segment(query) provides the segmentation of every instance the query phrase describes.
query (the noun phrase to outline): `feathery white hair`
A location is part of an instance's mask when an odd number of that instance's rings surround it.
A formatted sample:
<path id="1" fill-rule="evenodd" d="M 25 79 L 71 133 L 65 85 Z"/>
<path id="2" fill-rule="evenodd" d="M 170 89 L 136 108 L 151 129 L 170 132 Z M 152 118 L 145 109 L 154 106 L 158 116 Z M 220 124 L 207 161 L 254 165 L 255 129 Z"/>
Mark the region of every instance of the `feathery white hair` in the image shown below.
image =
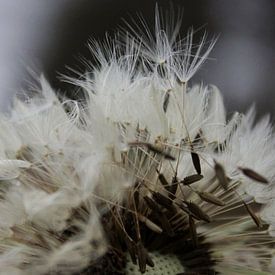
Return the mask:
<path id="1" fill-rule="evenodd" d="M 194 174 L 203 174 L 203 179 L 195 183 L 192 188 L 184 186 L 176 191 L 175 208 L 182 202 L 186 204 L 184 208 L 192 216 L 189 200 L 194 202 L 210 216 L 214 223 L 207 224 L 199 219 L 195 221 L 198 235 L 211 244 L 210 255 L 216 262 L 215 269 L 223 274 L 245 274 L 242 272 L 271 272 L 275 231 L 275 184 L 275 139 L 268 116 L 255 124 L 255 112 L 252 107 L 246 114 L 235 113 L 228 122 L 222 96 L 217 87 L 200 85 L 188 86 L 188 81 L 206 59 L 215 42 L 206 43 L 206 35 L 198 45 L 193 44 L 193 31 L 189 32 L 185 38 L 179 39 L 180 19 L 167 24 L 157 9 L 155 27 L 153 33 L 142 23 L 113 39 L 108 37 L 103 44 L 92 40 L 89 46 L 98 64 L 89 66 L 86 74 L 79 74 L 78 80 L 67 76 L 66 80 L 81 88 L 86 94 L 85 104 L 64 98 L 60 100 L 42 75 L 35 94 L 22 100 L 16 98 L 10 114 L 1 114 L 0 122 L 0 274 L 28 275 L 33 274 L 75 274 L 97 262 L 109 249 L 107 231 L 102 229 L 101 219 L 108 212 L 127 208 L 126 200 L 140 182 L 140 197 L 151 196 L 155 191 L 164 193 L 165 189 L 159 182 L 160 174 L 170 179 L 174 174 L 179 180 Z M 256 202 L 262 207 L 257 215 L 250 209 L 239 215 L 232 211 Z M 220 186 L 218 169 L 230 179 L 228 189 Z M 250 229 L 259 214 L 265 229 Z M 225 206 L 213 206 L 214 197 L 225 202 Z M 262 174 L 269 183 L 260 183 L 254 180 Z M 208 193 L 208 202 L 201 200 Z M 241 264 L 240 257 L 248 261 Z"/>

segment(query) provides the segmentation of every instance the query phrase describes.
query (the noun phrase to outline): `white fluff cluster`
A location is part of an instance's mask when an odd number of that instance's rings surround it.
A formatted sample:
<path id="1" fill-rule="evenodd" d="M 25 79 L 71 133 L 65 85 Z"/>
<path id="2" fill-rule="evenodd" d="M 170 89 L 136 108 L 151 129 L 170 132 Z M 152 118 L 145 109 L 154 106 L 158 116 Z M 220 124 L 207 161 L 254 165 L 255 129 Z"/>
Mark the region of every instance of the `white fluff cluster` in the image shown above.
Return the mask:
<path id="1" fill-rule="evenodd" d="M 142 23 L 136 34 L 122 34 L 113 40 L 109 38 L 103 43 L 91 42 L 91 49 L 98 62 L 96 66 L 90 65 L 88 71 L 78 79 L 66 78 L 87 93 L 86 104 L 67 99 L 59 100 L 44 78 L 40 78 L 40 87 L 32 95 L 22 100 L 15 98 L 11 113 L 0 116 L 0 274 L 26 275 L 31 274 L 74 274 L 92 263 L 108 249 L 101 226 L 100 217 L 114 205 L 121 203 L 138 178 L 154 184 L 155 179 L 152 175 L 153 163 L 141 164 L 133 157 L 126 158 L 138 139 L 168 151 L 179 158 L 178 162 L 166 162 L 162 168 L 168 174 L 177 168 L 179 177 L 184 177 L 195 172 L 189 153 L 194 150 L 200 158 L 204 179 L 199 183 L 198 188 L 215 176 L 214 166 L 216 161 L 221 164 L 232 181 L 238 182 L 236 192 L 248 200 L 264 204 L 260 217 L 269 225 L 270 234 L 275 237 L 275 218 L 274 214 L 275 198 L 275 140 L 268 116 L 255 124 L 253 107 L 247 114 L 234 113 L 228 122 L 221 94 L 215 86 L 195 85 L 189 88 L 188 81 L 206 59 L 214 43 L 206 43 L 206 36 L 198 44 L 194 44 L 192 31 L 183 39 L 178 38 L 180 20 L 173 25 L 166 25 L 157 11 L 154 32 L 147 30 L 141 34 Z M 245 176 L 238 167 L 249 167 L 267 178 L 270 184 L 260 184 Z M 196 144 L 198 134 L 203 135 L 203 140 Z M 207 237 L 207 230 L 203 227 L 200 232 Z M 209 239 L 215 241 L 215 236 L 210 231 Z M 143 146 L 139 149 L 146 153 Z"/>

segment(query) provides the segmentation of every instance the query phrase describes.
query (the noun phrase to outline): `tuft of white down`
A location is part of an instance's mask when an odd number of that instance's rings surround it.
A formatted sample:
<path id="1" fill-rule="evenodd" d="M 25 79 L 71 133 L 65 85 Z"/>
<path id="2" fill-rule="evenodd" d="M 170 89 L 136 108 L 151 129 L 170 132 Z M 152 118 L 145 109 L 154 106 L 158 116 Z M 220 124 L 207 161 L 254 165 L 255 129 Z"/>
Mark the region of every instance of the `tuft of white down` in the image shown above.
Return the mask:
<path id="1" fill-rule="evenodd" d="M 59 272 L 70 274 L 86 267 L 91 261 L 95 260 L 105 252 L 106 246 L 100 220 L 101 210 L 95 206 L 101 203 L 102 199 L 116 203 L 121 199 L 123 191 L 130 185 L 129 178 L 122 168 L 116 165 L 113 153 L 123 147 L 116 128 L 102 116 L 93 117 L 88 121 L 85 130 L 80 123 L 80 115 L 87 115 L 77 102 L 65 99 L 61 103 L 43 77 L 40 79 L 41 87 L 32 98 L 22 101 L 16 98 L 11 115 L 2 115 L 0 136 L 1 142 L 0 178 L 1 182 L 0 191 L 0 254 L 1 269 L 0 274 L 45 274 Z M 77 228 L 72 236 L 64 237 L 65 232 L 72 227 Z"/>
<path id="2" fill-rule="evenodd" d="M 155 31 L 151 33 L 142 23 L 137 33 L 127 34 L 114 39 L 109 38 L 105 44 L 93 42 L 90 46 L 98 65 L 88 66 L 87 74 L 79 74 L 81 79 L 65 78 L 86 93 L 85 104 L 65 98 L 60 100 L 42 75 L 39 81 L 39 87 L 23 100 L 16 98 L 10 114 L 1 114 L 0 122 L 0 274 L 72 274 L 84 268 L 104 254 L 107 247 L 100 221 L 101 215 L 113 205 L 118 205 L 127 195 L 127 191 L 140 179 L 156 183 L 156 172 L 157 160 L 143 157 L 140 161 L 135 153 L 141 150 L 146 156 L 146 148 L 132 148 L 129 144 L 142 140 L 169 149 L 180 148 L 180 161 L 178 167 L 178 175 L 183 178 L 196 172 L 190 160 L 190 151 L 195 149 L 201 160 L 201 165 L 205 179 L 198 186 L 204 184 L 214 176 L 213 161 L 218 161 L 224 168 L 228 176 L 240 183 L 237 191 L 241 194 L 247 194 L 258 202 L 266 205 L 262 212 L 262 219 L 271 225 L 270 231 L 274 236 L 275 220 L 274 212 L 275 202 L 275 143 L 274 134 L 268 118 L 264 118 L 254 125 L 254 109 L 243 115 L 235 113 L 228 122 L 221 93 L 215 86 L 189 85 L 188 81 L 207 58 L 215 42 L 205 43 L 205 35 L 199 45 L 193 45 L 193 31 L 184 39 L 177 39 L 180 24 L 165 26 L 157 11 Z M 243 175 L 237 166 L 250 168 L 265 176 L 271 182 L 266 185 L 259 184 Z M 201 131 L 203 135 L 202 145 L 191 146 Z M 163 171 L 172 171 L 168 164 L 162 167 Z M 124 157 L 129 154 L 130 163 L 126 163 Z M 217 144 L 225 150 L 216 150 Z"/>

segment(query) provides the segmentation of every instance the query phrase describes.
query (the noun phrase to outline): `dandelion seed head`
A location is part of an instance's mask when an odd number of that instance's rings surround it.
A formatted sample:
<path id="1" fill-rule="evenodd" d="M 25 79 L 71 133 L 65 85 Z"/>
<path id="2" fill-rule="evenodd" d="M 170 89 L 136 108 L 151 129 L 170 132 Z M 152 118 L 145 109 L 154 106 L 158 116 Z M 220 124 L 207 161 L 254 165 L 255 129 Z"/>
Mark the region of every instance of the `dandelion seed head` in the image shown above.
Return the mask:
<path id="1" fill-rule="evenodd" d="M 190 85 L 189 80 L 206 60 L 215 42 L 215 38 L 208 43 L 206 33 L 197 46 L 193 42 L 194 31 L 190 30 L 185 38 L 179 37 L 182 15 L 164 17 L 157 6 L 154 31 L 149 30 L 143 20 L 112 38 L 108 35 L 104 43 L 90 40 L 90 48 L 97 64 L 86 61 L 87 72 L 63 78 L 85 92 L 85 102 L 58 97 L 42 75 L 39 80 L 39 85 L 33 87 L 33 91 L 22 98 L 15 98 L 11 112 L 0 116 L 0 274 L 82 274 L 166 274 L 186 272 L 192 274 L 269 274 L 274 271 L 274 202 L 275 152 L 274 135 L 269 116 L 256 123 L 254 107 L 244 114 L 235 113 L 228 119 L 220 91 L 213 85 Z"/>

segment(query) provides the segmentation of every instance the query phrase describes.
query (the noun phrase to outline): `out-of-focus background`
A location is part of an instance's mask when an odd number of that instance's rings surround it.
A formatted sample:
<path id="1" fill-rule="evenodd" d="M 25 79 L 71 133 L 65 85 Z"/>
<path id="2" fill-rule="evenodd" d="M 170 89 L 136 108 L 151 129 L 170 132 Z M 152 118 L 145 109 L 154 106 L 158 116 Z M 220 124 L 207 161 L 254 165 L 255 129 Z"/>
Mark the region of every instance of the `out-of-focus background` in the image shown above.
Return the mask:
<path id="1" fill-rule="evenodd" d="M 132 17 L 136 18 L 138 14 L 142 14 L 149 24 L 153 24 L 154 16 L 155 0 L 141 0 L 137 1 L 121 0 L 0 0 L 0 110 L 6 110 L 13 94 L 27 85 L 29 69 L 44 73 L 54 88 L 67 91 L 70 87 L 61 82 L 57 77 L 58 73 L 69 73 L 66 65 L 80 70 L 82 65 L 78 57 L 82 55 L 91 58 L 87 47 L 87 40 L 91 37 L 102 39 L 107 31 L 112 34 L 118 26 L 124 25 L 122 18 L 128 19 Z M 158 0 L 159 6 L 166 10 L 172 2 L 175 9 L 180 8 L 184 9 L 183 32 L 192 26 L 196 29 L 206 29 L 210 36 L 219 35 L 219 39 L 211 55 L 211 59 L 204 65 L 194 81 L 203 81 L 203 83 L 212 83 L 218 86 L 224 95 L 226 105 L 229 112 L 234 110 L 245 111 L 254 101 L 260 114 L 270 112 L 274 120 L 275 110 L 275 0 L 176 0 L 172 1 Z"/>

